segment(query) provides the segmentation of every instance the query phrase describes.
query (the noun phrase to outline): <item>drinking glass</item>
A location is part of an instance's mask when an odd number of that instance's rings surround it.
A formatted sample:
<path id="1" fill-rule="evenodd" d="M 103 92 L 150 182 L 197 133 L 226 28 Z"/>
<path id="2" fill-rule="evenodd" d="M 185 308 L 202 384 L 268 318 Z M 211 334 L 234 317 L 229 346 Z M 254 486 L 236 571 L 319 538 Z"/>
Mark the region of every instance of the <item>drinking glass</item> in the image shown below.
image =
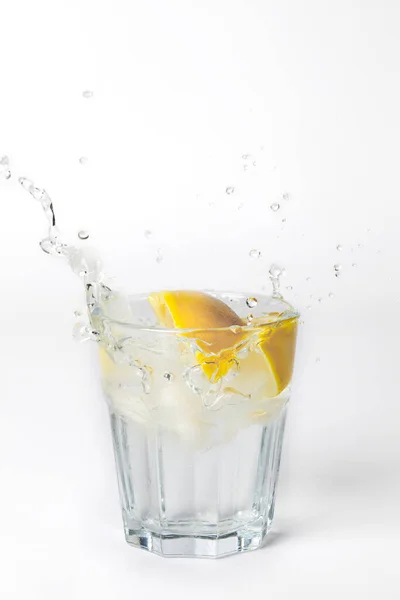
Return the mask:
<path id="1" fill-rule="evenodd" d="M 263 544 L 273 521 L 276 490 L 294 359 L 298 314 L 282 299 L 257 294 L 256 306 L 249 316 L 249 293 L 207 292 L 212 296 L 221 300 L 243 318 L 243 326 L 197 329 L 162 328 L 158 325 L 146 295 L 135 295 L 122 300 L 105 294 L 91 318 L 98 333 L 102 382 L 109 409 L 125 536 L 129 544 L 163 556 L 217 557 L 257 549 Z"/>

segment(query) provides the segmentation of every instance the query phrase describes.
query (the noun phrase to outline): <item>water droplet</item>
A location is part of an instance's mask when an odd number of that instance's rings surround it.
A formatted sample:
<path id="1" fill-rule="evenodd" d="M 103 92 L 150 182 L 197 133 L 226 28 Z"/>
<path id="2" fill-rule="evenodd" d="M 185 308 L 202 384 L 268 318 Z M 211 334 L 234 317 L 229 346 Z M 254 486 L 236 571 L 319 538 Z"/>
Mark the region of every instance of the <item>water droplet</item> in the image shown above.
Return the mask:
<path id="1" fill-rule="evenodd" d="M 336 247 L 336 248 L 338 251 L 342 251 L 343 247 L 341 244 L 338 244 Z"/>
<path id="2" fill-rule="evenodd" d="M 271 204 L 271 206 L 270 207 L 273 212 L 277 212 L 280 208 L 280 204 L 275 202 L 276 203 Z"/>
<path id="3" fill-rule="evenodd" d="M 322 303 L 323 300 L 320 296 L 317 301 L 320 303 Z"/>
<path id="4" fill-rule="evenodd" d="M 0 160 L 0 175 L 7 180 L 11 178 L 11 171 L 9 167 L 9 160 L 8 156 L 4 155 Z"/>
<path id="5" fill-rule="evenodd" d="M 242 157 L 243 160 L 247 160 L 252 157 L 251 156 L 250 154 L 243 154 Z"/>
<path id="6" fill-rule="evenodd" d="M 235 188 L 230 186 L 228 187 L 227 187 L 225 191 L 226 191 L 226 194 L 230 195 L 234 193 L 235 189 Z"/>
<path id="7" fill-rule="evenodd" d="M 310 305 L 309 304 L 306 308 L 308 309 L 306 310 L 311 310 L 312 306 Z"/>
<path id="8" fill-rule="evenodd" d="M 354 268 L 358 266 L 357 265 L 356 263 L 352 263 L 352 267 Z"/>
<path id="9" fill-rule="evenodd" d="M 293 286 L 289 285 L 290 286 L 286 286 L 286 289 L 290 291 L 291 290 L 293 290 Z"/>
<path id="10" fill-rule="evenodd" d="M 328 294 L 329 298 L 333 298 L 335 296 L 334 293 L 331 292 Z"/>
<path id="11" fill-rule="evenodd" d="M 310 294 L 309 297 L 311 299 L 313 299 L 314 296 L 312 295 L 314 294 Z"/>
<path id="12" fill-rule="evenodd" d="M 174 375 L 170 372 L 165 372 L 163 376 L 168 382 L 169 382 L 173 381 L 174 377 Z"/>
<path id="13" fill-rule="evenodd" d="M 363 247 L 364 246 L 360 243 L 358 244 L 357 245 L 357 246 L 359 249 Z"/>
<path id="14" fill-rule="evenodd" d="M 163 256 L 161 252 L 161 249 L 157 249 L 156 263 L 157 262 L 159 265 L 163 260 Z"/>
<path id="15" fill-rule="evenodd" d="M 82 94 L 83 97 L 89 99 L 87 98 L 92 98 L 94 94 L 93 95 L 93 91 L 87 90 L 85 90 Z"/>
<path id="16" fill-rule="evenodd" d="M 317 357 L 315 361 L 317 363 L 319 363 L 321 359 L 319 358 L 321 357 Z"/>
<path id="17" fill-rule="evenodd" d="M 366 232 L 369 233 L 371 233 L 371 228 L 367 228 Z"/>
<path id="18" fill-rule="evenodd" d="M 244 165 L 243 166 L 243 170 L 246 171 L 248 170 L 248 165 L 246 164 Z"/>
<path id="19" fill-rule="evenodd" d="M 144 235 L 147 239 L 150 239 L 152 236 L 152 231 L 150 230 L 145 230 Z"/>
<path id="20" fill-rule="evenodd" d="M 98 332 L 92 329 L 91 329 L 90 325 L 81 322 L 77 322 L 73 328 L 73 336 L 77 341 L 82 342 L 90 340 L 94 341 L 98 341 L 100 336 Z"/>
<path id="21" fill-rule="evenodd" d="M 273 297 L 277 298 L 281 298 L 280 289 L 280 277 L 285 273 L 285 269 L 276 264 L 272 264 L 269 271 L 270 280 L 272 284 L 273 290 L 273 294 L 272 292 Z"/>
<path id="22" fill-rule="evenodd" d="M 89 237 L 89 232 L 85 230 L 80 230 L 78 233 L 78 238 L 82 240 L 87 240 Z"/>
<path id="23" fill-rule="evenodd" d="M 289 201 L 290 199 L 290 194 L 286 192 L 286 193 L 283 194 L 282 197 L 285 201 Z"/>
<path id="24" fill-rule="evenodd" d="M 79 318 L 83 316 L 83 315 L 82 311 L 78 310 L 75 310 L 74 312 L 74 316 L 77 318 Z"/>
<path id="25" fill-rule="evenodd" d="M 238 210 L 241 210 L 243 208 L 244 204 L 245 203 L 240 203 L 238 206 Z"/>
<path id="26" fill-rule="evenodd" d="M 282 223 L 286 223 L 287 219 L 285 218 L 283 218 L 282 221 Z"/>
<path id="27" fill-rule="evenodd" d="M 250 313 L 251 314 L 247 315 L 247 325 L 250 325 L 254 318 L 254 315 Z"/>
<path id="28" fill-rule="evenodd" d="M 83 156 L 79 158 L 79 163 L 82 165 L 84 165 L 88 163 L 88 158 L 84 156 Z"/>
<path id="29" fill-rule="evenodd" d="M 253 161 L 252 165 L 255 167 L 256 167 L 256 161 Z"/>
<path id="30" fill-rule="evenodd" d="M 262 254 L 258 249 L 251 249 L 249 253 L 249 256 L 252 258 L 257 258 L 257 259 L 261 258 Z"/>
<path id="31" fill-rule="evenodd" d="M 334 270 L 336 274 L 337 274 L 341 271 L 342 267 L 340 264 L 335 264 L 334 266 Z M 335 275 L 337 276 L 339 276 L 337 275 Z"/>
<path id="32" fill-rule="evenodd" d="M 310 275 L 309 277 L 308 275 L 305 280 L 307 281 L 305 282 L 309 282 L 311 279 Z"/>
<path id="33" fill-rule="evenodd" d="M 256 298 L 254 297 L 250 297 L 246 299 L 246 304 L 249 308 L 253 308 L 256 307 L 258 302 Z"/>

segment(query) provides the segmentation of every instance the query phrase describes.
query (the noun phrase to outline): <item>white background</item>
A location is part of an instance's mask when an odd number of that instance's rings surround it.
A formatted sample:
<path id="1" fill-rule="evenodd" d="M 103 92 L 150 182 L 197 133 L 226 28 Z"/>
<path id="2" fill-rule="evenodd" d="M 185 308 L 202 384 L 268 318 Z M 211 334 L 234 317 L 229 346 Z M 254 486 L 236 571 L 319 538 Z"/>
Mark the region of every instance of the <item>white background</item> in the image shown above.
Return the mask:
<path id="1" fill-rule="evenodd" d="M 191 0 L 34 0 L 11 0 L 0 4 L 0 154 L 10 156 L 13 178 L 1 180 L 0 259 L 2 279 L 0 305 L 2 392 L 0 410 L 0 596 L 5 599 L 170 598 L 295 598 L 398 598 L 399 508 L 399 323 L 400 281 L 399 276 L 400 4 L 394 0 Z M 79 228 L 87 228 L 118 283 L 135 291 L 177 286 L 259 290 L 267 284 L 268 265 L 274 260 L 285 266 L 284 293 L 301 309 L 303 319 L 294 389 L 282 466 L 274 534 L 264 550 L 218 561 L 164 560 L 126 546 L 123 537 L 106 409 L 101 397 L 93 346 L 72 341 L 73 311 L 84 304 L 80 283 L 64 265 L 42 253 L 37 244 L 46 231 L 40 208 L 16 183 L 19 175 L 29 176 L 51 193 L 65 237 L 74 241 Z M 249 170 L 244 172 L 242 154 L 252 154 Z M 262 250 L 262 259 L 250 259 L 250 248 Z M 342 264 L 341 277 L 334 278 L 333 264 Z M 276 201 L 282 206 L 275 214 L 269 206 Z M 95 93 L 89 100 L 81 95 L 85 89 Z M 156 263 L 158 248 L 165 260 Z"/>

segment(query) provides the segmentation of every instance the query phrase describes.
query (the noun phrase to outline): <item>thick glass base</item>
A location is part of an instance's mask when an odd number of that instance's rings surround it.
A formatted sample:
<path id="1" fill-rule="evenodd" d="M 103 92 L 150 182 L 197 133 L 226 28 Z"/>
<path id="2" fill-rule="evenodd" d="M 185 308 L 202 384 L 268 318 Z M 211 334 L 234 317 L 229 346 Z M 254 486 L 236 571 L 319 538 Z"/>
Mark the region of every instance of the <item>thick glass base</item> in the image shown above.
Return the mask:
<path id="1" fill-rule="evenodd" d="M 128 543 L 162 556 L 199 557 L 219 557 L 256 549 L 262 545 L 273 520 L 276 486 L 278 477 L 286 410 L 282 409 L 274 418 L 242 428 L 225 440 L 206 445 L 192 439 L 184 440 L 182 436 L 161 427 L 149 428 L 113 412 L 111 418 L 125 533 Z"/>
<path id="2" fill-rule="evenodd" d="M 159 534 L 142 528 L 137 530 L 127 529 L 125 533 L 127 542 L 131 545 L 164 557 L 184 557 L 207 558 L 219 558 L 238 553 L 255 550 L 262 546 L 265 540 L 267 534 L 267 530 L 254 531 L 250 530 L 234 531 L 225 535 L 215 536 L 183 535 Z"/>

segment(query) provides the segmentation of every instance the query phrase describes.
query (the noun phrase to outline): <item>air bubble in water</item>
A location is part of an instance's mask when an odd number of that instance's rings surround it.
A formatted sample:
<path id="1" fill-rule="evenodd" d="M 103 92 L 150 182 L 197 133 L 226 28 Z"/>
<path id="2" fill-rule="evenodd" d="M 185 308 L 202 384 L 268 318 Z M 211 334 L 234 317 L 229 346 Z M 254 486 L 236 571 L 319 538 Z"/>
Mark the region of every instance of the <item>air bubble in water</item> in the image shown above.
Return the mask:
<path id="1" fill-rule="evenodd" d="M 94 94 L 93 95 L 93 91 L 89 90 L 85 90 L 82 94 L 83 97 L 87 99 L 92 98 Z"/>
<path id="2" fill-rule="evenodd" d="M 174 375 L 170 372 L 165 372 L 163 376 L 168 382 L 169 382 L 173 381 L 174 377 Z"/>
<path id="3" fill-rule="evenodd" d="M 256 307 L 258 302 L 256 298 L 254 297 L 250 297 L 246 299 L 246 305 L 250 308 L 254 308 Z"/>
<path id="4" fill-rule="evenodd" d="M 341 244 L 338 244 L 336 247 L 336 248 L 338 251 L 342 251 L 343 247 Z"/>
<path id="5" fill-rule="evenodd" d="M 260 253 L 262 252 L 257 249 L 251 249 L 249 253 L 249 256 L 252 258 L 261 258 L 262 254 Z"/>
<path id="6" fill-rule="evenodd" d="M 230 186 L 228 187 L 227 187 L 225 191 L 226 191 L 226 194 L 230 195 L 234 193 L 235 189 L 234 187 Z"/>
<path id="7" fill-rule="evenodd" d="M 271 204 L 270 207 L 270 208 L 273 212 L 277 212 L 280 208 L 280 204 L 275 202 L 276 203 Z"/>
<path id="8" fill-rule="evenodd" d="M 84 156 L 83 156 L 79 158 L 79 162 L 82 166 L 83 165 L 87 164 L 88 160 L 88 158 Z"/>
<path id="9" fill-rule="evenodd" d="M 78 238 L 81 240 L 87 240 L 89 237 L 89 232 L 85 230 L 80 230 L 78 233 Z"/>

